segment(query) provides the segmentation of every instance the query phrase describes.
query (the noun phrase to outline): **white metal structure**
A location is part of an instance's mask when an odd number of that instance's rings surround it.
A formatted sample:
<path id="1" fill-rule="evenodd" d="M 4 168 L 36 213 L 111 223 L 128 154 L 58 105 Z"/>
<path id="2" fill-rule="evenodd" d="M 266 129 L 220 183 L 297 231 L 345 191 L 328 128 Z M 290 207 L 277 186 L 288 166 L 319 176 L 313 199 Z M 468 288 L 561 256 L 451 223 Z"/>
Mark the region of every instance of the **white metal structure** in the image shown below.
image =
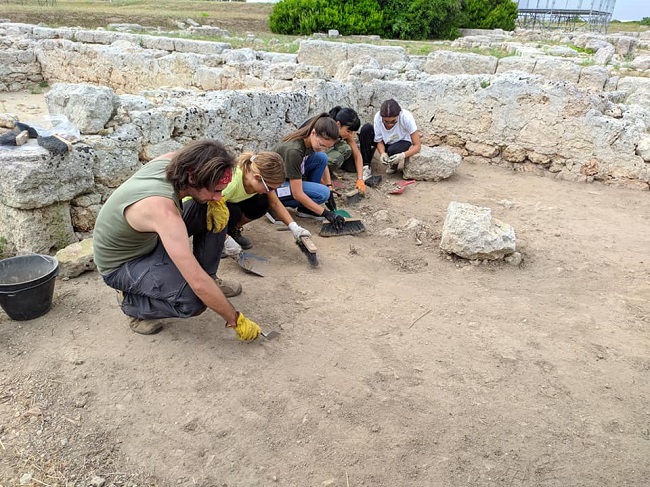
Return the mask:
<path id="1" fill-rule="evenodd" d="M 519 14 L 518 21 L 520 27 L 547 29 L 556 28 L 572 30 L 581 27 L 585 27 L 591 31 L 606 32 L 610 23 L 616 0 L 517 0 Z"/>

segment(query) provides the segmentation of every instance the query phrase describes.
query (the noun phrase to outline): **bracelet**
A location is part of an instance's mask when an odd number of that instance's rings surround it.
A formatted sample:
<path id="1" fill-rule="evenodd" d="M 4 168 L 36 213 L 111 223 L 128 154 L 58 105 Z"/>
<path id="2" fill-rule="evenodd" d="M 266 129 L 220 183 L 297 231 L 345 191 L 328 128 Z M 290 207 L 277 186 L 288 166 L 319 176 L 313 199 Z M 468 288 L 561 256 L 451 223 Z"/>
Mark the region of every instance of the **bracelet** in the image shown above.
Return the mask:
<path id="1" fill-rule="evenodd" d="M 328 184 L 325 186 L 329 187 L 333 187 L 333 185 L 332 184 Z"/>

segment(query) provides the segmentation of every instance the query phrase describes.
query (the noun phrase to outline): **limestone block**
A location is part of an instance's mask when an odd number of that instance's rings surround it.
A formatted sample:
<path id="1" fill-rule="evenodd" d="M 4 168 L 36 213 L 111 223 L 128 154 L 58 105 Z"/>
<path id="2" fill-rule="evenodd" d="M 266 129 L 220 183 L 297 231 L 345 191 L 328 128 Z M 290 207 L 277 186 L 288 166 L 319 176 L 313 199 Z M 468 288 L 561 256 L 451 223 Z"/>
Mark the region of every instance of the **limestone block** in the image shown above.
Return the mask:
<path id="1" fill-rule="evenodd" d="M 174 39 L 174 51 L 181 53 L 191 53 L 211 55 L 212 54 L 221 54 L 225 51 L 231 48 L 230 44 L 226 43 L 215 42 L 183 39 Z"/>
<path id="2" fill-rule="evenodd" d="M 35 26 L 32 32 L 33 37 L 36 39 L 50 39 L 58 37 L 57 29 L 49 28 L 47 27 Z"/>
<path id="3" fill-rule="evenodd" d="M 408 61 L 408 57 L 404 48 L 397 46 L 378 46 L 367 44 L 353 44 L 348 44 L 348 59 L 353 60 L 361 58 L 365 56 L 372 58 L 377 61 L 378 65 L 383 68 L 388 67 L 396 63 L 405 63 Z"/>
<path id="4" fill-rule="evenodd" d="M 142 111 L 150 109 L 156 105 L 153 102 L 141 95 L 124 94 L 120 96 L 120 108 L 128 112 L 133 111 Z"/>
<path id="5" fill-rule="evenodd" d="M 405 163 L 403 172 L 405 179 L 411 179 L 429 181 L 438 181 L 448 178 L 453 175 L 456 169 L 460 164 L 462 160 L 461 156 L 443 147 L 432 147 L 423 146 L 420 152 L 410 157 Z"/>
<path id="6" fill-rule="evenodd" d="M 300 47 L 298 53 L 298 62 L 307 65 L 321 66 L 327 71 L 329 75 L 334 75 L 338 68 L 339 64 L 348 60 L 348 44 L 335 42 L 328 42 L 316 40 L 305 40 L 300 43 Z"/>
<path id="7" fill-rule="evenodd" d="M 519 56 L 512 57 L 508 57 L 502 58 L 498 60 L 497 73 L 501 73 L 509 71 L 521 71 L 527 73 L 533 73 L 535 66 L 536 62 L 536 58 L 525 56 L 527 57 Z"/>
<path id="8" fill-rule="evenodd" d="M 502 156 L 505 161 L 509 162 L 518 163 L 523 162 L 526 158 L 526 150 L 522 147 L 515 144 L 511 144 L 504 148 Z"/>
<path id="9" fill-rule="evenodd" d="M 87 138 L 85 141 L 93 150 L 95 162 L 94 167 L 94 173 L 96 181 L 110 188 L 114 188 L 118 186 L 128 179 L 141 165 L 139 158 L 139 153 L 142 147 L 138 143 L 137 135 L 127 135 L 123 125 L 113 134 L 108 137 L 97 137 Z"/>
<path id="10" fill-rule="evenodd" d="M 637 104 L 648 107 L 650 106 L 650 78 L 633 77 L 627 76 L 629 77 L 621 77 L 618 82 L 617 89 L 626 93 L 625 103 L 629 104 Z"/>
<path id="11" fill-rule="evenodd" d="M 255 54 L 259 60 L 271 63 L 281 63 L 298 64 L 298 58 L 297 54 L 281 53 L 268 52 L 260 51 Z"/>
<path id="12" fill-rule="evenodd" d="M 173 112 L 172 125 L 173 129 L 172 133 L 175 138 L 182 135 L 194 138 L 200 139 L 210 122 L 209 118 L 205 110 L 198 103 L 197 106 L 183 107 L 176 107 Z"/>
<path id="13" fill-rule="evenodd" d="M 0 203 L 0 233 L 18 253 L 43 253 L 48 254 L 57 249 L 63 248 L 77 240 L 72 227 L 70 212 L 70 206 L 66 201 L 48 206 L 30 210 L 13 208 Z"/>
<path id="14" fill-rule="evenodd" d="M 496 73 L 498 61 L 496 57 L 482 55 L 471 53 L 461 53 L 445 51 L 436 51 L 429 54 L 422 68 L 424 72 L 431 74 L 492 74 Z"/>
<path id="15" fill-rule="evenodd" d="M 240 49 L 233 49 L 223 52 L 222 57 L 226 64 L 236 64 L 255 61 L 256 59 L 256 55 L 254 50 L 249 48 L 242 48 Z"/>
<path id="16" fill-rule="evenodd" d="M 290 80 L 294 78 L 297 70 L 298 66 L 297 64 L 282 63 L 276 63 L 268 66 L 268 77 L 274 79 L 286 80 Z"/>
<path id="17" fill-rule="evenodd" d="M 175 39 L 166 37 L 150 36 L 142 36 L 141 41 L 141 46 L 145 49 L 160 50 L 173 51 L 175 47 Z"/>
<path id="18" fill-rule="evenodd" d="M 577 86 L 581 88 L 599 92 L 603 91 L 609 75 L 607 69 L 603 66 L 590 66 L 582 68 Z"/>
<path id="19" fill-rule="evenodd" d="M 650 55 L 641 55 L 634 58 L 630 64 L 630 66 L 634 69 L 642 71 L 646 70 L 650 70 Z"/>
<path id="20" fill-rule="evenodd" d="M 543 76 L 549 80 L 558 81 L 566 81 L 574 83 L 578 83 L 580 75 L 581 68 L 572 61 L 549 57 L 542 57 L 537 59 L 537 61 L 533 73 Z"/>
<path id="21" fill-rule="evenodd" d="M 595 63 L 599 65 L 607 65 L 612 59 L 615 53 L 615 49 L 614 46 L 608 45 L 598 49 L 593 58 Z"/>
<path id="22" fill-rule="evenodd" d="M 639 42 L 639 39 L 629 36 L 622 35 L 616 37 L 614 44 L 616 53 L 624 57 L 633 54 Z"/>
<path id="23" fill-rule="evenodd" d="M 60 264 L 59 277 L 64 278 L 73 278 L 78 276 L 87 271 L 92 271 L 96 269 L 93 252 L 93 239 L 89 238 L 81 241 L 73 243 L 61 249 L 55 255 Z"/>
<path id="24" fill-rule="evenodd" d="M 492 217 L 491 208 L 479 207 L 464 203 L 451 202 L 448 207 L 441 238 L 440 247 L 445 252 L 454 254 L 467 259 L 480 259 L 497 260 L 516 252 L 516 235 L 513 227 Z"/>
<path id="25" fill-rule="evenodd" d="M 642 158 L 646 163 L 650 162 L 650 136 L 646 136 L 639 141 L 636 148 L 636 154 Z"/>
<path id="26" fill-rule="evenodd" d="M 81 84 L 55 83 L 45 96 L 46 104 L 51 115 L 65 115 L 79 129 L 82 134 L 95 134 L 104 129 L 105 125 L 115 114 L 119 105 L 119 98 L 110 88 L 93 86 L 85 83 Z"/>
<path id="27" fill-rule="evenodd" d="M 575 50 L 565 46 L 550 46 L 546 51 L 548 55 L 559 57 L 577 57 L 579 53 Z"/>
<path id="28" fill-rule="evenodd" d="M 68 201 L 77 195 L 85 192 L 92 188 L 94 183 L 93 174 L 93 156 L 83 146 L 75 145 L 73 151 L 66 154 L 55 156 L 41 147 L 33 139 L 25 145 L 8 149 L 6 145 L 0 148 L 0 203 L 17 209 L 32 209 L 45 207 L 61 201 Z"/>
<path id="29" fill-rule="evenodd" d="M 138 132 L 142 135 L 142 144 L 154 144 L 171 138 L 174 130 L 174 121 L 176 117 L 183 114 L 183 108 L 170 107 L 166 107 L 157 107 L 153 109 L 141 111 L 133 111 L 129 113 L 133 125 L 137 127 Z"/>
<path id="30" fill-rule="evenodd" d="M 208 67 L 199 67 L 196 71 L 194 77 L 194 85 L 205 91 L 216 90 L 221 90 L 223 87 L 223 75 L 224 71 L 222 68 Z"/>
<path id="31" fill-rule="evenodd" d="M 465 147 L 469 152 L 470 154 L 477 155 L 488 158 L 496 157 L 499 153 L 499 148 L 489 144 L 473 142 L 474 141 L 466 141 Z"/>
<path id="32" fill-rule="evenodd" d="M 298 64 L 294 73 L 294 79 L 307 79 L 330 80 L 332 76 L 321 66 L 309 66 L 301 64 Z"/>
<path id="33" fill-rule="evenodd" d="M 168 140 L 162 141 L 156 144 L 150 144 L 143 146 L 143 147 L 139 155 L 140 160 L 147 162 L 155 158 L 167 153 L 172 152 L 179 150 L 183 145 L 176 140 L 170 139 Z"/>

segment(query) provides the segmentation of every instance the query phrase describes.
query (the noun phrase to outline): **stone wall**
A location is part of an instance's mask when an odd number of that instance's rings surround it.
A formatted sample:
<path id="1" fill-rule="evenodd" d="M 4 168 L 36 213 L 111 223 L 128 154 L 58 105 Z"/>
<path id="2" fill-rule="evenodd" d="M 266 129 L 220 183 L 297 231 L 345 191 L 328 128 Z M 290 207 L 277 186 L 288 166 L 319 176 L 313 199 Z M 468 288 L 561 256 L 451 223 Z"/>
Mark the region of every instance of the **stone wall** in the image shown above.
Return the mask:
<path id="1" fill-rule="evenodd" d="M 370 121 L 384 99 L 395 98 L 414 113 L 425 144 L 445 146 L 467 159 L 577 181 L 597 181 L 648 190 L 650 181 L 650 77 L 622 77 L 603 65 L 584 65 L 566 56 L 555 56 L 537 48 L 513 47 L 511 35 L 498 42 L 519 55 L 500 58 L 485 54 L 437 50 L 426 56 L 410 56 L 400 47 L 385 48 L 368 44 L 349 44 L 311 40 L 302 42 L 298 55 L 263 53 L 247 49 L 231 49 L 229 45 L 112 32 L 46 28 L 16 24 L 0 24 L 0 38 L 8 48 L 0 56 L 16 51 L 24 54 L 27 66 L 55 83 L 45 97 L 51 114 L 65 114 L 83 134 L 70 155 L 52 156 L 33 142 L 22 148 L 0 148 L 0 169 L 5 175 L 0 186 L 0 232 L 17 251 L 49 252 L 86 235 L 93 227 L 98 210 L 111 192 L 145 162 L 197 138 L 218 138 L 234 151 L 270 149 L 283 136 L 312 115 L 339 105 L 356 108 L 363 121 Z M 639 44 L 619 42 L 615 49 L 638 49 Z M 9 61 L 5 68 L 11 70 L 19 61 Z"/>

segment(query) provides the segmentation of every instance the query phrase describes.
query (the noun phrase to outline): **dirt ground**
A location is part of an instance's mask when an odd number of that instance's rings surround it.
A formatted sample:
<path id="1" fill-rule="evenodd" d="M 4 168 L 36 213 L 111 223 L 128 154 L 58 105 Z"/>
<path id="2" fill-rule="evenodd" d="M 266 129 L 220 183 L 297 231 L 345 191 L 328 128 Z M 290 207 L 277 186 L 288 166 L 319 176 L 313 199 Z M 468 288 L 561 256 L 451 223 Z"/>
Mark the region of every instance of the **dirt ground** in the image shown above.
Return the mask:
<path id="1" fill-rule="evenodd" d="M 281 333 L 277 339 L 241 344 L 212 312 L 187 320 L 170 320 L 163 332 L 148 338 L 128 331 L 114 294 L 94 272 L 56 284 L 52 311 L 35 321 L 15 322 L 0 311 L 0 485 L 59 486 L 363 486 L 382 487 L 463 486 L 647 486 L 650 478 L 650 342 L 648 336 L 650 324 L 650 211 L 648 193 L 596 184 L 578 184 L 464 162 L 452 179 L 437 183 L 417 182 L 399 196 L 387 195 L 388 181 L 350 211 L 365 221 L 368 231 L 356 237 L 315 238 L 321 265 L 312 270 L 288 234 L 265 220 L 252 223 L 245 234 L 255 241 L 253 251 L 270 259 L 266 278 L 243 273 L 230 258 L 221 264 L 219 275 L 240 280 L 245 290 L 231 302 L 264 328 Z M 472 263 L 440 254 L 438 246 L 446 209 L 451 200 L 490 207 L 494 216 L 514 226 L 524 260 L 522 265 Z M 33 97 L 24 94 L 20 100 L 27 119 Z M 7 94 L 0 98 L 0 110 L 8 108 Z M 305 223 L 315 234 L 318 225 Z M 407 224 L 414 217 L 421 225 Z"/>

